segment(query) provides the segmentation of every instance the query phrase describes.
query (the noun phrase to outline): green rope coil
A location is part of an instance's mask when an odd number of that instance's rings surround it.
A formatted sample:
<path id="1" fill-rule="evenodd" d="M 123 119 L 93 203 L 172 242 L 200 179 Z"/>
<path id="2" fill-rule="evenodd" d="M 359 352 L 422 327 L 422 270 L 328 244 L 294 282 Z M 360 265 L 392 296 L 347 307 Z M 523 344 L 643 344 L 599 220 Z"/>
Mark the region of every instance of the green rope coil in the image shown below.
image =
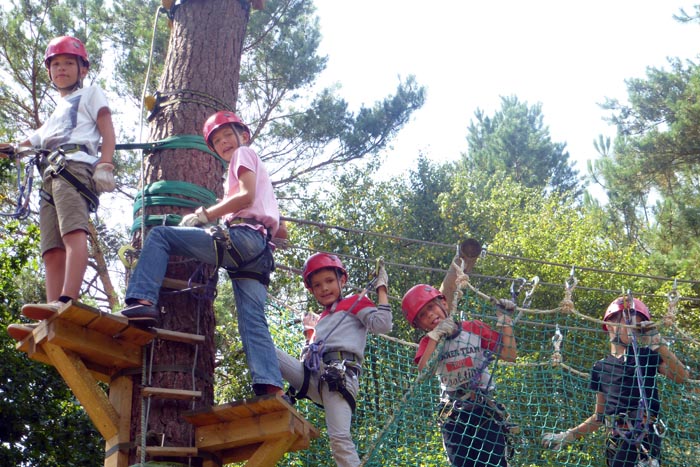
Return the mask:
<path id="1" fill-rule="evenodd" d="M 183 148 L 190 149 L 196 149 L 208 153 L 217 159 L 225 170 L 228 166 L 228 162 L 223 159 L 209 148 L 201 135 L 174 135 L 159 141 L 147 143 L 136 143 L 120 144 L 116 145 L 116 150 L 135 150 L 139 149 L 151 153 L 161 150 L 170 149 L 179 149 Z"/>
<path id="2" fill-rule="evenodd" d="M 133 210 L 134 217 L 143 206 L 174 206 L 194 208 L 201 206 L 207 207 L 216 203 L 216 196 L 213 192 L 198 185 L 182 181 L 174 181 L 162 180 L 153 183 L 147 186 L 136 195 Z M 179 195 L 195 199 L 193 200 L 167 195 Z"/>
<path id="3" fill-rule="evenodd" d="M 146 215 L 146 226 L 150 227 L 160 225 L 173 226 L 177 226 L 182 219 L 182 215 L 172 214 L 167 214 L 163 215 Z M 131 234 L 132 234 L 141 228 L 143 220 L 142 216 L 138 216 L 140 217 L 135 218 L 131 228 Z"/>

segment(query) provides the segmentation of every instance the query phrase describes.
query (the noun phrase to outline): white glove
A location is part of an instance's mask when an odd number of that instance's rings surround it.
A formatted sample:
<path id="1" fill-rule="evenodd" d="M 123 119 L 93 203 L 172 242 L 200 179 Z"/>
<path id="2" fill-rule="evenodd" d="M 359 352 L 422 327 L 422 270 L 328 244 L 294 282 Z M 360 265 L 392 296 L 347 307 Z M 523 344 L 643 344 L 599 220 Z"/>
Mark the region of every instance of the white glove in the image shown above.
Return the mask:
<path id="1" fill-rule="evenodd" d="M 496 327 L 512 326 L 513 322 L 512 317 L 517 307 L 517 306 L 512 300 L 506 299 L 500 298 L 502 299 L 494 299 L 493 302 L 496 307 L 496 312 L 497 318 Z"/>
<path id="2" fill-rule="evenodd" d="M 638 324 L 639 336 L 638 340 L 640 345 L 649 347 L 652 350 L 657 351 L 661 345 L 667 345 L 666 341 L 661 336 L 655 323 L 648 321 L 644 321 Z"/>
<path id="3" fill-rule="evenodd" d="M 106 162 L 99 162 L 96 166 L 92 177 L 95 183 L 96 189 L 98 193 L 111 192 L 116 189 L 115 179 L 113 174 L 114 166 L 112 163 Z"/>
<path id="4" fill-rule="evenodd" d="M 573 432 L 570 430 L 558 433 L 544 433 L 542 437 L 542 443 L 543 447 L 548 448 L 554 450 L 559 450 L 575 441 L 575 437 Z"/>
<path id="5" fill-rule="evenodd" d="M 320 316 L 318 314 L 311 312 L 306 312 L 302 318 L 302 322 L 304 331 L 310 330 L 314 330 L 318 321 Z"/>
<path id="6" fill-rule="evenodd" d="M 494 305 L 502 311 L 512 315 L 516 310 L 517 306 L 512 300 L 506 299 L 500 298 L 502 299 L 494 299 L 493 301 Z"/>
<path id="7" fill-rule="evenodd" d="M 385 287 L 388 293 L 388 275 L 382 263 L 379 268 L 375 282 L 375 290 L 377 290 L 381 287 Z"/>
<path id="8" fill-rule="evenodd" d="M 457 324 L 452 318 L 448 317 L 437 324 L 437 325 L 434 329 L 427 333 L 427 336 L 434 341 L 438 341 L 442 338 L 446 336 L 450 336 L 454 334 L 458 328 Z"/>
<path id="9" fill-rule="evenodd" d="M 210 222 L 203 208 L 198 208 L 195 212 L 185 215 L 182 219 L 179 225 L 181 226 L 194 227 L 201 226 Z"/>

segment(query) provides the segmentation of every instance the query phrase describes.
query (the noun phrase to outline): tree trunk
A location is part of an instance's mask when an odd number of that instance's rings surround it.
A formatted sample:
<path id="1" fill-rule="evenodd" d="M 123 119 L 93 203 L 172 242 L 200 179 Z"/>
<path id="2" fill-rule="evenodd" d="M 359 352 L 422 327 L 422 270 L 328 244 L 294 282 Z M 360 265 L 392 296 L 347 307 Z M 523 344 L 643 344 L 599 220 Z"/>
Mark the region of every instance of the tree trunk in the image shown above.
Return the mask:
<path id="1" fill-rule="evenodd" d="M 202 124 L 210 114 L 225 108 L 234 109 L 237 96 L 242 46 L 249 17 L 249 3 L 245 1 L 215 0 L 190 0 L 181 4 L 174 13 L 167 57 L 159 91 L 168 97 L 179 99 L 175 104 L 162 106 L 151 122 L 149 140 L 153 142 L 174 136 L 201 135 Z M 147 431 L 155 435 L 158 444 L 175 447 L 194 446 L 193 428 L 181 418 L 182 412 L 212 405 L 214 360 L 215 355 L 213 297 L 195 292 L 172 293 L 163 289 L 160 295 L 160 306 L 165 309 L 161 325 L 165 329 L 205 335 L 207 340 L 195 352 L 193 345 L 157 340 L 153 347 L 153 372 L 150 386 L 202 391 L 203 397 L 195 402 L 151 399 Z M 181 181 L 199 185 L 222 197 L 224 168 L 220 160 L 200 150 L 184 148 L 159 151 L 146 157 L 144 183 L 148 185 L 160 180 Z M 130 433 L 131 439 L 139 446 L 141 438 L 141 375 L 134 376 L 134 399 Z M 200 264 L 184 258 L 172 257 L 166 277 L 187 282 Z M 170 206 L 151 206 L 146 209 L 147 214 L 188 214 L 193 209 Z M 137 462 L 136 450 L 130 452 L 130 462 Z M 141 236 L 138 231 L 134 236 L 137 243 Z M 207 275 L 217 272 L 207 267 Z M 156 444 L 149 440 L 148 445 Z"/>

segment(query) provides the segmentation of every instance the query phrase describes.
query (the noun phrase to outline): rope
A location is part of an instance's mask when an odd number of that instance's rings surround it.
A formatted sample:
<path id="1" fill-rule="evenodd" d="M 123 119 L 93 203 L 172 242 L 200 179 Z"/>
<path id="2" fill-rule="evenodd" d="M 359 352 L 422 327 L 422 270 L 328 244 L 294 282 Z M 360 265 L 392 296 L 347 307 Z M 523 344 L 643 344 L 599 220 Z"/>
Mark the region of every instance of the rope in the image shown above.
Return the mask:
<path id="1" fill-rule="evenodd" d="M 149 58 L 140 101 L 139 114 L 140 118 L 139 135 L 139 141 L 143 141 L 143 131 L 144 123 L 143 119 L 144 109 L 144 103 L 152 66 L 152 62 L 155 45 L 155 39 L 157 28 L 157 23 L 158 17 L 161 12 L 162 7 L 158 7 L 156 10 L 155 17 L 153 22 L 152 35 L 149 50 Z M 140 163 L 140 183 L 143 188 L 145 185 L 145 155 L 142 151 L 142 155 Z M 144 243 L 146 237 L 145 222 L 141 226 L 141 242 Z M 132 235 L 136 231 L 132 230 Z"/>
<path id="2" fill-rule="evenodd" d="M 163 107 L 176 104 L 182 102 L 188 102 L 198 104 L 209 107 L 215 110 L 228 110 L 232 112 L 236 110 L 221 100 L 204 92 L 185 89 L 170 91 L 156 91 L 154 95 L 146 97 L 146 103 L 147 107 L 151 112 L 147 118 L 148 121 L 151 121 Z M 195 99 L 183 97 L 172 97 L 189 94 L 208 100 Z"/>
<path id="3" fill-rule="evenodd" d="M 138 193 L 135 199 L 133 209 L 133 215 L 135 216 L 145 203 L 146 206 L 169 206 L 190 207 L 209 206 L 216 203 L 216 195 L 212 192 L 198 185 L 182 181 L 172 181 L 162 180 L 150 184 Z M 193 200 L 170 196 L 163 196 L 173 194 L 196 199 Z"/>
<path id="4" fill-rule="evenodd" d="M 282 216 L 281 219 L 287 221 L 304 225 L 310 225 L 315 226 L 323 230 L 328 229 L 332 229 L 350 233 L 356 233 L 376 237 L 400 241 L 404 247 L 412 244 L 434 246 L 453 249 L 455 245 L 436 242 L 427 241 L 369 231 L 365 230 L 326 224 L 322 222 L 312 221 Z M 609 270 L 605 269 L 581 266 L 576 265 L 575 268 L 582 271 L 595 272 L 607 274 L 649 279 L 665 282 L 677 281 L 679 283 L 683 283 L 696 285 L 700 285 L 700 280 L 678 279 L 660 276 L 648 275 Z M 570 270 L 573 265 L 561 263 L 502 254 L 483 251 L 484 255 L 502 259 L 506 259 L 565 268 Z M 608 292 L 610 290 L 600 289 L 585 289 L 588 290 L 596 290 Z M 481 277 L 492 277 L 490 276 L 478 276 Z M 471 274 L 476 277 L 478 275 Z"/>

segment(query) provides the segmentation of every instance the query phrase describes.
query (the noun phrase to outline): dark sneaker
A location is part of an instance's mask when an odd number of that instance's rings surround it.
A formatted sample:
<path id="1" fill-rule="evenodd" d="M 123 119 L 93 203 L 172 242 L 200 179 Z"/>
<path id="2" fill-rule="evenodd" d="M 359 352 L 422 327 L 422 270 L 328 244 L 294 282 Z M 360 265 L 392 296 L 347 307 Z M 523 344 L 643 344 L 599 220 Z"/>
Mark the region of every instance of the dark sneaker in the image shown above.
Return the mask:
<path id="1" fill-rule="evenodd" d="M 130 324 L 151 327 L 157 325 L 160 314 L 158 308 L 154 305 L 146 305 L 137 303 L 121 310 L 119 313 L 120 314 L 128 319 Z"/>

